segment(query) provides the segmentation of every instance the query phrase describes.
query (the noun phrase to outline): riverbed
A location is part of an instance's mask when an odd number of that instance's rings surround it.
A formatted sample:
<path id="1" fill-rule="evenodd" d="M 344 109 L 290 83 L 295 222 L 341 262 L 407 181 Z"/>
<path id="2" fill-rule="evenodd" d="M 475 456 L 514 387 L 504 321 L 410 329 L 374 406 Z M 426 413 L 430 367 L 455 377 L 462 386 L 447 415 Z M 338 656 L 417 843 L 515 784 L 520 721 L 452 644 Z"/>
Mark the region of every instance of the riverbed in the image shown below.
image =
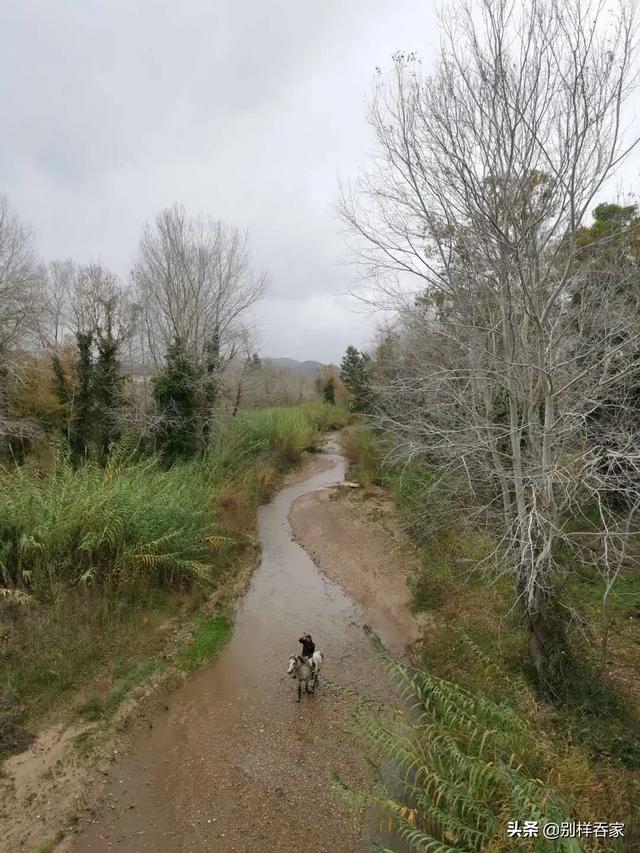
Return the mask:
<path id="1" fill-rule="evenodd" d="M 389 687 L 369 640 L 364 611 L 321 571 L 294 538 L 289 522 L 290 507 L 303 495 L 339 484 L 344 479 L 346 463 L 333 444 L 260 509 L 258 527 L 262 559 L 237 610 L 231 638 L 220 654 L 167 700 L 165 711 L 158 712 L 147 729 L 135 733 L 122 757 L 114 764 L 96 812 L 81 828 L 70 848 L 78 853 L 113 850 L 164 853 L 219 851 L 255 853 L 331 853 L 364 850 L 361 814 L 354 811 L 330 783 L 331 770 L 356 786 L 368 786 L 371 778 L 361 749 L 348 731 L 357 702 L 383 700 Z M 318 692 L 296 704 L 296 683 L 286 675 L 288 657 L 299 650 L 298 638 L 308 630 L 325 657 Z"/>

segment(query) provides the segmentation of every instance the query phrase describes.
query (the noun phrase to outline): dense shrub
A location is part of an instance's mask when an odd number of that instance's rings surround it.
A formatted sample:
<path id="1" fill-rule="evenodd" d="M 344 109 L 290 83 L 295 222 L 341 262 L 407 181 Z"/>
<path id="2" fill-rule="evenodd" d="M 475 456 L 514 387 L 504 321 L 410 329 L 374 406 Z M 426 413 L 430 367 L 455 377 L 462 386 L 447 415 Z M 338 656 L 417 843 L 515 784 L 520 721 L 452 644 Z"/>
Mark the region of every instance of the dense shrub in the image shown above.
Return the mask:
<path id="1" fill-rule="evenodd" d="M 369 487 L 373 484 L 382 484 L 385 480 L 385 473 L 382 462 L 384 456 L 384 452 L 380 442 L 373 432 L 361 426 L 357 425 L 345 430 L 342 436 L 342 444 L 344 453 L 350 464 L 349 477 L 365 487 Z"/>
<path id="2" fill-rule="evenodd" d="M 43 593 L 64 580 L 76 584 L 118 586 L 143 578 L 169 584 L 206 577 L 211 567 L 211 543 L 217 532 L 208 501 L 209 491 L 204 469 L 197 462 L 162 471 L 154 459 L 112 458 L 105 469 L 94 463 L 88 463 L 75 471 L 66 452 L 57 450 L 52 470 L 43 478 L 29 468 L 17 467 L 2 474 L 0 485 L 3 495 L 0 505 L 0 567 L 6 587 L 21 586 Z"/>
<path id="3" fill-rule="evenodd" d="M 313 426 L 303 412 L 296 408 L 273 408 L 261 410 L 249 410 L 240 412 L 220 437 L 219 443 L 235 446 L 239 444 L 252 454 L 269 452 L 273 454 L 275 463 L 280 466 L 286 467 L 296 463 L 303 451 L 312 447 L 314 440 Z"/>
<path id="4" fill-rule="evenodd" d="M 56 449 L 51 469 L 45 476 L 31 466 L 13 466 L 0 471 L 0 585 L 8 589 L 25 588 L 44 595 L 61 582 L 117 588 L 141 581 L 178 587 L 198 581 L 207 582 L 214 578 L 224 531 L 216 513 L 216 502 L 232 486 L 252 506 L 273 488 L 273 473 L 291 467 L 317 438 L 317 429 L 330 421 L 322 406 L 245 411 L 220 426 L 205 455 L 164 470 L 156 458 L 143 458 L 124 441 L 115 448 L 105 468 L 90 461 L 75 471 L 69 455 L 60 444 Z"/>

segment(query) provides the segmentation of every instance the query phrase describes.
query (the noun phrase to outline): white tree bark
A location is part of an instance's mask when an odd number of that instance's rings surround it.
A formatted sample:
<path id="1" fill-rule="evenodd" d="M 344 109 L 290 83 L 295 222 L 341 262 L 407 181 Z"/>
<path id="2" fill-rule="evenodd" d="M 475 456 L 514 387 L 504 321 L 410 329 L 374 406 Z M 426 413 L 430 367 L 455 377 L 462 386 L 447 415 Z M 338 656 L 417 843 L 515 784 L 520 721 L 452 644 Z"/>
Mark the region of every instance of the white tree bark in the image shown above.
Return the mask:
<path id="1" fill-rule="evenodd" d="M 379 384 L 379 424 L 392 436 L 397 456 L 421 455 L 451 481 L 471 490 L 495 523 L 499 541 L 496 565 L 513 573 L 515 593 L 525 610 L 533 658 L 542 676 L 553 653 L 552 625 L 548 613 L 556 576 L 564 570 L 556 558 L 562 541 L 577 547 L 565 521 L 588 501 L 599 507 L 596 536 L 608 542 L 610 558 L 620 553 L 621 525 L 604 496 L 613 489 L 627 490 L 627 504 L 635 504 L 636 479 L 606 476 L 607 445 L 598 444 L 586 426 L 595 408 L 614 392 L 625 406 L 626 380 L 638 376 L 639 317 L 637 297 L 621 305 L 584 286 L 598 253 L 593 247 L 590 259 L 581 256 L 577 243 L 580 227 L 596 196 L 636 140 L 622 133 L 622 106 L 634 79 L 633 17 L 627 7 L 606 8 L 598 2 L 483 0 L 457 3 L 444 21 L 440 60 L 435 74 L 425 76 L 415 56 L 397 55 L 390 79 L 379 79 L 369 115 L 378 141 L 372 164 L 355 187 L 342 190 L 341 213 L 366 274 L 378 283 L 377 301 L 398 308 L 400 358 L 395 371 Z M 614 443 L 629 469 L 639 467 L 636 451 L 622 439 Z M 579 335 L 587 326 L 599 334 Z"/>

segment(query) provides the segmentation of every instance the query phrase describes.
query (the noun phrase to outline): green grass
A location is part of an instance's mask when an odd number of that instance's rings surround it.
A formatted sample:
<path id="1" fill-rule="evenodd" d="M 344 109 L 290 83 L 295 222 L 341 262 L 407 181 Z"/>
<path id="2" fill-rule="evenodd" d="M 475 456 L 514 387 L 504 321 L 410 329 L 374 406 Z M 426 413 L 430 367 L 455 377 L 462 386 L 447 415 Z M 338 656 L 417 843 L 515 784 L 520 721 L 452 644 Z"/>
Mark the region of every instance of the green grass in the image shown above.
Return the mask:
<path id="1" fill-rule="evenodd" d="M 103 594 L 98 590 L 61 589 L 52 601 L 33 600 L 27 605 L 2 605 L 1 617 L 11 630 L 0 649 L 0 694 L 28 728 L 32 721 L 45 717 L 56 705 L 79 709 L 83 719 L 98 719 L 117 704 L 114 694 L 128 684 L 119 700 L 139 677 L 138 668 L 157 658 L 167 641 L 163 627 L 184 601 L 184 597 L 169 591 L 149 590 L 144 597 L 129 599 Z"/>
<path id="2" fill-rule="evenodd" d="M 352 416 L 345 405 L 338 404 L 333 406 L 319 401 L 309 401 L 301 404 L 298 408 L 316 432 L 320 433 L 345 427 L 351 421 Z"/>
<path id="3" fill-rule="evenodd" d="M 344 453 L 350 464 L 349 477 L 366 488 L 375 485 L 383 485 L 386 481 L 386 470 L 383 464 L 383 449 L 381 444 L 373 433 L 359 424 L 346 429 L 342 435 L 342 445 Z"/>
<path id="4" fill-rule="evenodd" d="M 120 677 L 116 678 L 113 686 L 104 697 L 95 694 L 80 703 L 76 708 L 79 715 L 87 721 L 95 721 L 112 716 L 131 692 L 137 687 L 145 683 L 154 674 L 162 671 L 168 665 L 165 660 L 151 657 L 144 659 L 140 664 L 120 664 L 121 673 Z"/>
<path id="5" fill-rule="evenodd" d="M 0 508 L 0 570 L 7 586 L 20 586 L 41 596 L 50 595 L 59 583 L 116 588 L 143 582 L 174 586 L 209 578 L 213 569 L 211 542 L 219 532 L 211 513 L 209 484 L 205 467 L 196 462 L 161 471 L 155 459 L 114 458 L 104 470 L 92 462 L 75 471 L 64 451 L 58 449 L 52 470 L 44 478 L 31 468 L 15 467 L 0 474 L 0 488 L 3 498 Z"/>
<path id="6" fill-rule="evenodd" d="M 80 717 L 90 722 L 95 722 L 112 716 L 133 690 L 148 681 L 151 676 L 165 669 L 168 661 L 155 657 L 147 657 L 138 664 L 133 666 L 127 662 L 121 663 L 119 676 L 115 676 L 113 686 L 105 695 L 94 694 L 77 705 L 76 710 Z M 180 671 L 190 673 L 210 659 L 219 651 L 230 635 L 232 627 L 231 619 L 227 616 L 215 616 L 197 620 L 188 634 L 189 639 L 174 658 L 175 665 Z M 76 745 L 82 754 L 86 754 L 92 743 L 92 732 L 81 734 Z"/>
<path id="7" fill-rule="evenodd" d="M 184 671 L 191 672 L 216 654 L 229 637 L 232 626 L 231 620 L 223 615 L 203 620 L 196 625 L 193 632 L 193 641 L 184 647 L 178 655 L 176 663 Z"/>
<path id="8" fill-rule="evenodd" d="M 298 406 L 241 411 L 220 433 L 214 445 L 214 455 L 219 453 L 223 459 L 228 459 L 230 448 L 253 455 L 268 452 L 281 470 L 287 470 L 298 462 L 303 451 L 314 449 L 322 433 L 343 426 L 350 416 L 344 407 L 327 405 L 323 403 L 305 403 Z"/>
<path id="9" fill-rule="evenodd" d="M 73 746 L 77 754 L 81 758 L 87 758 L 92 755 L 95 749 L 97 741 L 97 729 L 89 729 L 89 730 L 82 732 L 73 739 Z"/>
<path id="10" fill-rule="evenodd" d="M 221 433 L 220 442 L 224 445 L 247 447 L 253 454 L 270 452 L 278 468 L 285 470 L 295 464 L 305 450 L 313 448 L 315 435 L 312 423 L 299 408 L 273 408 L 263 410 L 241 411 L 226 430 Z"/>

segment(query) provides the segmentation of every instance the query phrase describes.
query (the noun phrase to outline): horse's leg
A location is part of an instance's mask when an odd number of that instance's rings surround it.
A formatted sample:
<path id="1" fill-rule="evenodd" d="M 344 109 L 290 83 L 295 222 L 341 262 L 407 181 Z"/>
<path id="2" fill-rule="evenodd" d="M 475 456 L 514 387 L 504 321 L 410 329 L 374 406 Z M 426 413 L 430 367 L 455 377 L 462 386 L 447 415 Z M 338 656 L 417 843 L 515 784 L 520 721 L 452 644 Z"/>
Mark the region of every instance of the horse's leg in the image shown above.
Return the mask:
<path id="1" fill-rule="evenodd" d="M 298 697 L 297 702 L 301 702 L 302 684 L 301 680 L 298 680 Z"/>

